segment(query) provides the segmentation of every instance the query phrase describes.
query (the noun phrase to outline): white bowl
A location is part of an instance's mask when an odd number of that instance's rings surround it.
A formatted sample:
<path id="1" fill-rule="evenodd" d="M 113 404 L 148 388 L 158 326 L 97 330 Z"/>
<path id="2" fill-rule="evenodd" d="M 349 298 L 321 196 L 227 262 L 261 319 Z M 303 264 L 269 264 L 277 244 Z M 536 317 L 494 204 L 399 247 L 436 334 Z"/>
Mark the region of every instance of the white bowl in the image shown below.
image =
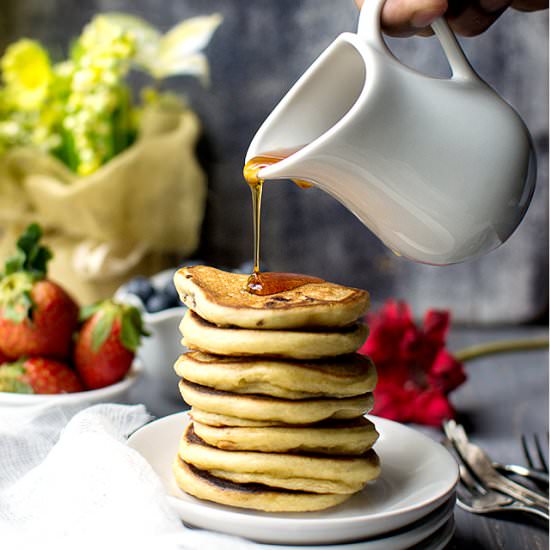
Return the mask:
<path id="1" fill-rule="evenodd" d="M 141 311 L 146 330 L 150 333 L 150 337 L 144 337 L 138 351 L 138 356 L 142 361 L 146 375 L 153 378 L 156 384 L 160 385 L 162 394 L 175 400 L 181 400 L 178 388 L 178 377 L 172 369 L 176 359 L 187 350 L 181 343 L 182 336 L 179 330 L 179 325 L 187 310 L 185 306 L 171 308 L 155 313 L 146 312 L 143 304 L 138 297 L 126 291 L 124 284 L 115 294 L 115 299 L 138 307 Z M 150 278 L 154 287 L 163 288 L 173 277 L 175 269 L 170 269 L 158 273 Z"/>
<path id="2" fill-rule="evenodd" d="M 144 323 L 151 336 L 143 339 L 137 354 L 143 363 L 146 374 L 152 376 L 161 387 L 163 395 L 174 399 L 181 400 L 178 388 L 179 377 L 175 373 L 173 366 L 177 358 L 188 349 L 181 344 L 182 337 L 178 327 L 187 309 L 183 307 L 178 307 L 151 314 L 144 314 Z"/>
<path id="3" fill-rule="evenodd" d="M 19 407 L 38 405 L 47 403 L 51 404 L 66 405 L 81 405 L 86 406 L 98 403 L 112 402 L 117 403 L 126 401 L 130 389 L 137 382 L 143 371 L 141 363 L 138 359 L 135 359 L 131 369 L 123 380 L 103 388 L 78 392 L 62 394 L 23 394 L 4 392 L 0 392 L 0 406 Z"/>

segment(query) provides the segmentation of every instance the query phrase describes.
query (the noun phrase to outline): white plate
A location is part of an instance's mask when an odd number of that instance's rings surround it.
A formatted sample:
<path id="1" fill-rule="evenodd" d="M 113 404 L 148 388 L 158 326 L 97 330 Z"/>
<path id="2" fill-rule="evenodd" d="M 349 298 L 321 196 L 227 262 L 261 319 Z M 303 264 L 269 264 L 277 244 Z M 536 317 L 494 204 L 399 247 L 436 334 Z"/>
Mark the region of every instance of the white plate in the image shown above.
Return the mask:
<path id="1" fill-rule="evenodd" d="M 424 550 L 439 548 L 444 548 L 444 543 L 448 542 L 447 533 L 451 527 L 451 536 L 454 529 L 454 519 L 453 514 L 455 503 L 454 494 L 448 501 L 424 518 L 420 519 L 412 525 L 379 537 L 362 541 L 341 544 L 314 546 L 288 546 L 257 544 L 258 550 L 296 550 L 399 550 L 416 548 Z"/>
<path id="2" fill-rule="evenodd" d="M 143 368 L 139 360 L 134 360 L 132 367 L 124 379 L 116 383 L 100 389 L 61 394 L 21 394 L 5 392 L 0 392 L 0 406 L 8 406 L 12 407 L 37 405 L 42 404 L 74 405 L 77 404 L 89 405 L 97 403 L 114 402 L 120 402 L 124 400 L 131 386 L 133 386 L 143 372 Z"/>
<path id="3" fill-rule="evenodd" d="M 427 515 L 451 497 L 458 478 L 458 470 L 455 460 L 443 447 L 426 436 L 398 423 L 372 416 L 380 435 L 375 447 L 382 463 L 382 473 L 379 479 L 341 505 L 321 512 L 274 514 L 230 507 L 196 499 L 180 490 L 173 479 L 172 466 L 183 430 L 189 419 L 186 412 L 165 417 L 146 425 L 131 436 L 129 444 L 143 455 L 163 481 L 171 503 L 183 520 L 192 525 L 236 535 L 263 542 L 279 544 L 329 544 L 372 538 L 402 528 Z"/>
<path id="4" fill-rule="evenodd" d="M 454 517 L 452 517 L 433 535 L 429 537 L 409 550 L 445 550 L 453 537 L 455 530 L 455 526 Z"/>

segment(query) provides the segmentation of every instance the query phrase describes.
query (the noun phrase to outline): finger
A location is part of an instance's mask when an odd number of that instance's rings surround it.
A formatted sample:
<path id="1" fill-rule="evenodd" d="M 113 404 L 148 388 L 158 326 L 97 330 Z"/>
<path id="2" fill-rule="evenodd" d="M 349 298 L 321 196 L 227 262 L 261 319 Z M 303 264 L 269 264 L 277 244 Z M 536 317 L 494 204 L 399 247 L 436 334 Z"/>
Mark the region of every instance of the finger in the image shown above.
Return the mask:
<path id="1" fill-rule="evenodd" d="M 520 11 L 533 11 L 545 9 L 549 8 L 549 4 L 548 0 L 514 0 L 512 3 L 512 7 Z"/>
<path id="2" fill-rule="evenodd" d="M 386 0 L 383 6 L 381 16 L 381 24 L 384 32 L 392 36 L 409 36 L 415 34 L 429 26 L 435 19 L 443 15 L 447 9 L 448 4 L 446 0 Z M 375 1 L 373 0 L 355 0 L 360 8 L 364 1 Z"/>
<path id="3" fill-rule="evenodd" d="M 462 0 L 449 1 L 449 7 L 446 18 L 450 26 L 454 32 L 460 35 L 468 37 L 479 35 L 492 25 L 511 3 L 511 0 L 484 0 L 474 3 L 467 3 Z"/>

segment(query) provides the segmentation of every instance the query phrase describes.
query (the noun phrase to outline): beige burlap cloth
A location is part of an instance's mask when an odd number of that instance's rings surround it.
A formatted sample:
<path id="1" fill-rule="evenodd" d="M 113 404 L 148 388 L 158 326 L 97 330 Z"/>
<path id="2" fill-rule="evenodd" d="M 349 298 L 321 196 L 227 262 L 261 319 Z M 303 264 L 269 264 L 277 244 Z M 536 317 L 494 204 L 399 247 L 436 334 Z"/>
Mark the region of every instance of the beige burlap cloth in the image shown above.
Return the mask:
<path id="1" fill-rule="evenodd" d="M 27 223 L 35 220 L 44 226 L 47 242 L 56 254 L 50 268 L 50 277 L 61 283 L 82 303 L 88 303 L 110 295 L 123 282 L 137 272 L 149 274 L 169 266 L 177 255 L 184 256 L 193 252 L 198 244 L 206 197 L 206 177 L 196 159 L 195 149 L 200 130 L 198 118 L 191 110 L 177 111 L 151 107 L 143 112 L 140 131 L 137 141 L 90 176 L 80 177 L 70 171 L 57 159 L 28 148 L 14 149 L 0 157 L 0 226 L 3 232 L 0 244 L 0 262 L 12 252 L 16 236 Z"/>

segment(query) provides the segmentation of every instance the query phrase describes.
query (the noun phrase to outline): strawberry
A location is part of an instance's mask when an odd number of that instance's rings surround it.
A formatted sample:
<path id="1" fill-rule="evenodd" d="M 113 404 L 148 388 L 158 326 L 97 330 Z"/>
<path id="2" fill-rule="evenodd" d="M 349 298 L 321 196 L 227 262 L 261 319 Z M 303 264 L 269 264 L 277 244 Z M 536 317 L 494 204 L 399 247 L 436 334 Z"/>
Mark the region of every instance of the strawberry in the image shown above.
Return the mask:
<path id="1" fill-rule="evenodd" d="M 20 393 L 51 394 L 69 393 L 83 391 L 83 386 L 76 373 L 65 363 L 42 357 L 33 357 L 14 363 L 10 363 L 0 366 L 0 391 Z"/>
<path id="2" fill-rule="evenodd" d="M 64 359 L 70 355 L 72 336 L 78 325 L 78 306 L 70 296 L 57 284 L 47 279 L 47 263 L 52 257 L 50 250 L 39 243 L 43 233 L 37 224 L 31 224 L 17 242 L 17 253 L 6 261 L 4 272 L 0 275 L 0 352 L 11 360 L 24 356 L 38 356 Z"/>
<path id="3" fill-rule="evenodd" d="M 77 337 L 74 352 L 74 364 L 86 387 L 90 389 L 100 388 L 114 383 L 122 379 L 130 368 L 142 336 L 148 334 L 144 331 L 140 311 L 136 308 L 126 304 L 120 304 L 108 300 L 91 307 L 83 308 L 81 317 L 85 322 Z"/>

